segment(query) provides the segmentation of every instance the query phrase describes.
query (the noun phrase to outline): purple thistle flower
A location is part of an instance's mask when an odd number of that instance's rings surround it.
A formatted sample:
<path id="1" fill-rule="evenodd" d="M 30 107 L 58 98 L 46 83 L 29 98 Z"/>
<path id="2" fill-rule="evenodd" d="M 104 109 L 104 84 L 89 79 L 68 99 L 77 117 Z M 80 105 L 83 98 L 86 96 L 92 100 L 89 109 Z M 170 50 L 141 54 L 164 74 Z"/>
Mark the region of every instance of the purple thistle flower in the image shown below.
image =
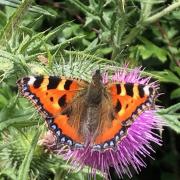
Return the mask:
<path id="1" fill-rule="evenodd" d="M 100 151 L 94 150 L 90 145 L 82 149 L 69 149 L 62 145 L 57 147 L 56 140 L 55 136 L 51 133 L 48 133 L 41 142 L 49 149 L 58 154 L 62 155 L 63 159 L 69 161 L 75 169 L 81 169 L 86 166 L 90 166 L 90 175 L 95 178 L 97 170 L 101 171 L 106 179 L 108 179 L 109 167 L 113 167 L 115 170 L 118 176 L 122 178 L 124 174 L 129 175 L 127 176 L 132 177 L 130 169 L 132 166 L 136 172 L 139 173 L 143 167 L 146 167 L 146 164 L 143 159 L 144 157 L 148 157 L 152 158 L 151 152 L 154 152 L 151 142 L 161 145 L 161 138 L 158 134 L 154 133 L 154 130 L 162 130 L 162 126 L 166 124 L 157 115 L 155 110 L 147 110 L 140 114 L 128 129 L 125 137 L 116 145 L 116 149 L 109 148 L 104 151 Z M 118 71 L 112 76 L 111 81 L 115 82 L 136 83 L 144 85 L 147 85 L 156 89 L 158 89 L 158 83 L 154 82 L 150 83 L 150 77 L 141 77 L 140 72 L 141 68 L 135 68 L 134 70 L 128 71 L 127 66 L 123 69 Z M 103 77 L 103 82 L 105 85 L 108 81 L 108 74 L 104 72 Z"/>

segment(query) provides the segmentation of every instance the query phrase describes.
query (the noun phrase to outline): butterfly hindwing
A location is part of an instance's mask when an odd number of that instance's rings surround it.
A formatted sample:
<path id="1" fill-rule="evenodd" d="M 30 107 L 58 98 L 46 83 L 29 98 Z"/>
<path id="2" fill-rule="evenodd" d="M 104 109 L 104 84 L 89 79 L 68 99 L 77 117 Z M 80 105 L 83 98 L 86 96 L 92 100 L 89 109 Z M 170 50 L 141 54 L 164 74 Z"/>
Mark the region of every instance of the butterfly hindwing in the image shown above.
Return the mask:
<path id="1" fill-rule="evenodd" d="M 72 143 L 80 141 L 80 137 L 77 133 L 77 130 L 70 126 L 68 121 L 69 117 L 68 118 L 68 113 L 62 113 L 66 108 L 70 106 L 74 99 L 81 90 L 86 86 L 87 82 L 81 80 L 71 79 L 67 79 L 63 77 L 53 76 L 28 76 L 30 77 L 25 77 L 17 81 L 20 91 L 23 96 L 27 98 L 34 104 L 38 111 L 43 117 L 46 121 L 49 127 L 54 133 L 57 137 L 60 142 L 71 146 L 75 145 Z"/>

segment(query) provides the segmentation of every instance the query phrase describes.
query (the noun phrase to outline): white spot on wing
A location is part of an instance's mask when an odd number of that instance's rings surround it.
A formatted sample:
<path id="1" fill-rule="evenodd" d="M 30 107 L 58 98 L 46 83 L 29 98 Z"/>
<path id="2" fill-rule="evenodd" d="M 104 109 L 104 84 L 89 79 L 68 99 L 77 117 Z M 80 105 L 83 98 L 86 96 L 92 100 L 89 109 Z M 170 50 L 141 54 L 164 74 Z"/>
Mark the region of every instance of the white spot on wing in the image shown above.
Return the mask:
<path id="1" fill-rule="evenodd" d="M 115 137 L 116 142 L 117 141 L 120 139 L 118 135 Z"/>
<path id="2" fill-rule="evenodd" d="M 35 80 L 36 80 L 36 78 L 32 76 L 28 77 L 31 79 L 28 81 L 28 85 L 33 85 Z"/>
<path id="3" fill-rule="evenodd" d="M 71 140 L 68 140 L 67 142 L 71 147 L 73 144 Z"/>
<path id="4" fill-rule="evenodd" d="M 112 141 L 110 141 L 110 146 L 114 146 L 114 142 Z"/>
<path id="5" fill-rule="evenodd" d="M 95 145 L 94 144 L 93 149 L 98 150 L 102 149 L 101 148 L 101 146 L 99 145 Z"/>
<path id="6" fill-rule="evenodd" d="M 55 130 L 56 130 L 56 125 L 52 125 L 51 128 Z"/>
<path id="7" fill-rule="evenodd" d="M 109 146 L 108 143 L 104 143 L 103 148 L 107 148 Z"/>
<path id="8" fill-rule="evenodd" d="M 57 131 L 56 132 L 57 137 L 58 136 L 62 135 L 61 134 L 59 130 Z"/>
<path id="9" fill-rule="evenodd" d="M 61 142 L 65 142 L 65 137 L 62 137 L 61 140 Z"/>
<path id="10" fill-rule="evenodd" d="M 76 143 L 75 146 L 75 148 L 83 148 L 83 145 L 78 143 Z"/>
<path id="11" fill-rule="evenodd" d="M 143 89 L 146 96 L 149 96 L 150 92 L 149 90 L 149 86 L 145 86 Z"/>
<path id="12" fill-rule="evenodd" d="M 122 129 L 119 133 L 121 137 L 124 133 L 124 132 Z"/>

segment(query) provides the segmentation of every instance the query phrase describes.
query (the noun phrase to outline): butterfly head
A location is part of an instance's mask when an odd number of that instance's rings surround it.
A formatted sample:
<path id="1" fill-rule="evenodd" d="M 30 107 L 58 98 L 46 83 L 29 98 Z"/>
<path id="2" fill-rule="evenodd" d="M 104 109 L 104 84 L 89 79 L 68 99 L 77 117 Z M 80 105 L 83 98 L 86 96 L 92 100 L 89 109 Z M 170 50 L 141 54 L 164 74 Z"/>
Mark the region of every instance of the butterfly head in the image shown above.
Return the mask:
<path id="1" fill-rule="evenodd" d="M 99 68 L 98 71 L 97 69 L 92 77 L 92 82 L 95 86 L 101 84 L 102 82 L 102 78 Z"/>

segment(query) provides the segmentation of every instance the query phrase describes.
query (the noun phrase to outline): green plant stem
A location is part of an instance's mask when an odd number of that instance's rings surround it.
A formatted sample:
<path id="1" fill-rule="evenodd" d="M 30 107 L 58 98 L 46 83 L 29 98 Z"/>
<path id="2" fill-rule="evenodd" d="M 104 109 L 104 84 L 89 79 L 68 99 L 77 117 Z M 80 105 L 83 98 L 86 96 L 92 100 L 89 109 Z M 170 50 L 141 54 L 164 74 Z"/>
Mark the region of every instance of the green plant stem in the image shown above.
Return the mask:
<path id="1" fill-rule="evenodd" d="M 169 13 L 175 9 L 179 7 L 180 7 L 180 1 L 177 2 L 170 5 L 166 8 L 160 12 L 148 18 L 143 22 L 147 24 L 148 24 L 152 23 L 156 21 L 165 15 Z"/>
<path id="2" fill-rule="evenodd" d="M 116 32 L 114 32 L 112 31 L 111 37 L 113 44 L 112 42 L 113 48 L 113 50 L 111 58 L 112 60 L 116 60 L 117 56 L 121 50 L 121 47 L 119 45 L 121 44 L 122 38 L 122 29 L 126 29 L 123 27 L 125 27 L 125 23 L 123 22 L 117 24 L 117 28 Z M 125 4 L 124 0 L 116 0 L 115 2 L 117 3 L 117 7 L 116 10 L 117 16 L 121 17 L 125 17 Z M 115 37 L 117 38 L 114 38 Z"/>
<path id="3" fill-rule="evenodd" d="M 17 9 L 11 17 L 9 21 L 4 28 L 1 34 L 0 35 L 0 44 L 3 45 L 5 41 L 8 41 L 12 35 L 12 33 L 16 32 L 18 28 L 19 24 L 21 20 L 24 16 L 24 15 L 27 11 L 29 7 L 32 3 L 35 0 L 24 0 L 23 2 Z"/>

